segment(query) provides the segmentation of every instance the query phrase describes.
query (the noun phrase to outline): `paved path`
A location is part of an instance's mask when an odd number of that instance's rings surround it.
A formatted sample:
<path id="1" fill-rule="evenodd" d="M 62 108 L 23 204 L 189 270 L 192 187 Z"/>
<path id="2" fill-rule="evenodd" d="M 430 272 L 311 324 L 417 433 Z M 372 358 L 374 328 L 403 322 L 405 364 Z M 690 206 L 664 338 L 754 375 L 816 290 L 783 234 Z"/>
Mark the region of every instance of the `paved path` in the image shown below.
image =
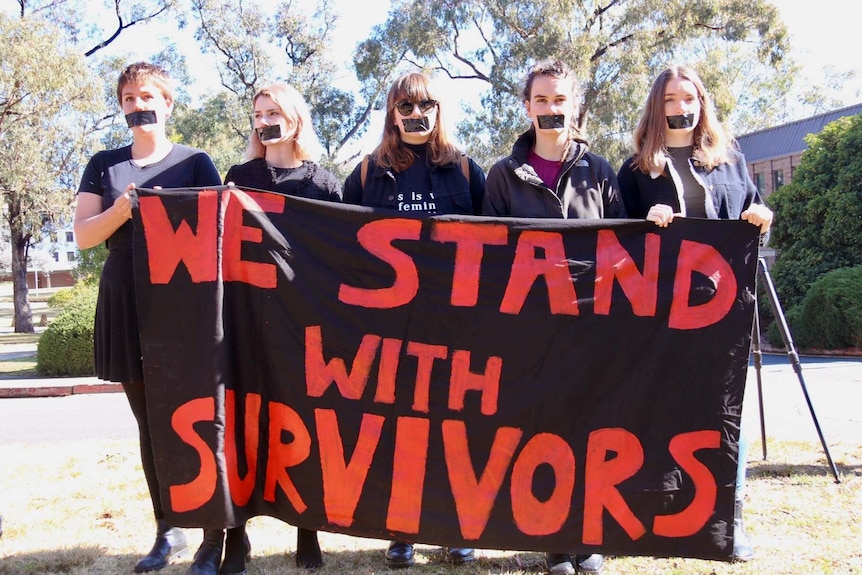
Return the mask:
<path id="1" fill-rule="evenodd" d="M 764 363 L 760 372 L 763 394 L 763 407 L 767 436 L 785 440 L 820 441 L 813 421 L 816 416 L 827 444 L 845 442 L 862 446 L 862 358 L 802 357 L 800 363 L 802 383 L 787 355 L 764 355 Z M 0 378 L 0 402 L 5 398 L 50 397 L 113 392 L 122 392 L 119 384 L 104 382 L 93 377 L 75 378 Z M 759 397 L 757 387 L 757 373 L 754 367 L 749 367 L 743 421 L 749 438 L 753 440 L 760 436 Z M 5 345 L 0 357 L 8 353 L 25 353 L 20 349 L 11 351 Z M 814 413 L 809 408 L 803 391 L 807 391 Z"/>

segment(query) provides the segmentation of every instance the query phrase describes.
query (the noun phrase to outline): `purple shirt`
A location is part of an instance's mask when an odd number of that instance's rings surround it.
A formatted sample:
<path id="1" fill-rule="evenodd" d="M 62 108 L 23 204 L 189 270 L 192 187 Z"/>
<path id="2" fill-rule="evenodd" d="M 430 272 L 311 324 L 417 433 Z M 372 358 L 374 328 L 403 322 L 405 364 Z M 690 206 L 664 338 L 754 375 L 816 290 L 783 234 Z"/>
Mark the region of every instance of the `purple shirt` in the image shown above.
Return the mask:
<path id="1" fill-rule="evenodd" d="M 539 177 L 551 190 L 556 191 L 557 181 L 563 164 L 558 160 L 548 160 L 538 156 L 532 149 L 528 152 L 527 161 L 533 167 Z"/>

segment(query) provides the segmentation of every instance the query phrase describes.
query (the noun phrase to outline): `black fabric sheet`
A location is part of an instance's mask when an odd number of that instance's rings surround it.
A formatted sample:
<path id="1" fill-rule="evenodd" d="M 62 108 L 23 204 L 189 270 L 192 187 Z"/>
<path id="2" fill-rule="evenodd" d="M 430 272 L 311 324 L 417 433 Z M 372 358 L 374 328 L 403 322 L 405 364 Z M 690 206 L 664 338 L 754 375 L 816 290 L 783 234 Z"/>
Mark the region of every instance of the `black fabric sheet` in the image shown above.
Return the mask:
<path id="1" fill-rule="evenodd" d="M 667 229 L 633 220 L 575 221 L 444 216 L 425 218 L 220 186 L 204 190 L 137 190 L 139 201 L 134 213 L 136 279 L 143 359 L 154 450 L 168 522 L 181 526 L 223 527 L 263 514 L 306 528 L 459 547 L 730 559 L 740 416 L 749 352 L 757 246 L 757 228 L 745 222 L 677 219 Z"/>

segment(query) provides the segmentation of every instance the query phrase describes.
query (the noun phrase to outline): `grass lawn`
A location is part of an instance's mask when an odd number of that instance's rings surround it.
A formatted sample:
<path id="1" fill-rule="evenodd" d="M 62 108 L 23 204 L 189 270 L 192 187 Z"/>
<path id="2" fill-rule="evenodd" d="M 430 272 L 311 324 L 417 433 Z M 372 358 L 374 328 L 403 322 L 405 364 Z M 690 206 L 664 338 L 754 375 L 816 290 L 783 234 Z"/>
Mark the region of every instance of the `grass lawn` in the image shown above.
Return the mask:
<path id="1" fill-rule="evenodd" d="M 136 442 L 93 442 L 58 445 L 0 446 L 0 511 L 4 516 L 5 532 L 0 540 L 0 575 L 43 574 L 130 574 L 135 561 L 151 546 L 154 529 Z M 830 449 L 844 479 L 841 484 L 834 483 L 819 444 L 769 440 L 770 461 L 752 461 L 749 468 L 749 490 L 746 509 L 746 527 L 755 544 L 758 556 L 749 563 L 728 563 L 676 558 L 612 557 L 606 562 L 605 575 L 849 575 L 862 573 L 862 444 L 833 444 Z M 542 553 L 480 550 L 475 564 L 459 567 L 446 564 L 439 547 L 418 545 L 417 564 L 403 575 L 443 574 L 476 575 L 480 574 L 521 575 L 544 573 Z M 294 566 L 295 528 L 268 517 L 252 518 L 248 529 L 254 551 L 248 575 L 283 575 L 305 573 Z M 327 533 L 320 536 L 326 565 L 316 572 L 321 575 L 390 573 L 381 557 L 387 542 Z M 160 572 L 165 575 L 183 575 L 191 559 L 187 558 Z M 200 542 L 201 530 L 189 529 L 186 533 L 193 548 Z M 758 443 L 753 441 L 751 453 L 760 453 Z"/>
<path id="2" fill-rule="evenodd" d="M 37 377 L 36 366 L 36 358 L 34 354 L 28 356 L 5 360 L 0 360 L 0 377 Z"/>

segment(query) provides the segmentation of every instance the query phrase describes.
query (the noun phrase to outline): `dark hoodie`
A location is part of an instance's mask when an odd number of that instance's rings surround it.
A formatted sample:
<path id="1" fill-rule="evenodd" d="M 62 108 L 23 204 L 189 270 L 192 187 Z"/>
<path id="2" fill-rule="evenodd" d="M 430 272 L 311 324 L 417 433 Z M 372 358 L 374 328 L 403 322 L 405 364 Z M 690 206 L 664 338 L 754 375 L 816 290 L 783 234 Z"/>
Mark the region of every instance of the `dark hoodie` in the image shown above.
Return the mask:
<path id="1" fill-rule="evenodd" d="M 510 156 L 497 162 L 488 172 L 482 215 L 540 218 L 591 219 L 614 218 L 627 218 L 626 211 L 620 195 L 615 172 L 605 159 L 590 152 L 587 143 L 577 140 L 573 141 L 560 171 L 555 189 L 549 188 L 538 176 L 532 166 L 527 163 L 527 155 L 535 143 L 535 131 L 532 127 L 518 138 Z"/>

